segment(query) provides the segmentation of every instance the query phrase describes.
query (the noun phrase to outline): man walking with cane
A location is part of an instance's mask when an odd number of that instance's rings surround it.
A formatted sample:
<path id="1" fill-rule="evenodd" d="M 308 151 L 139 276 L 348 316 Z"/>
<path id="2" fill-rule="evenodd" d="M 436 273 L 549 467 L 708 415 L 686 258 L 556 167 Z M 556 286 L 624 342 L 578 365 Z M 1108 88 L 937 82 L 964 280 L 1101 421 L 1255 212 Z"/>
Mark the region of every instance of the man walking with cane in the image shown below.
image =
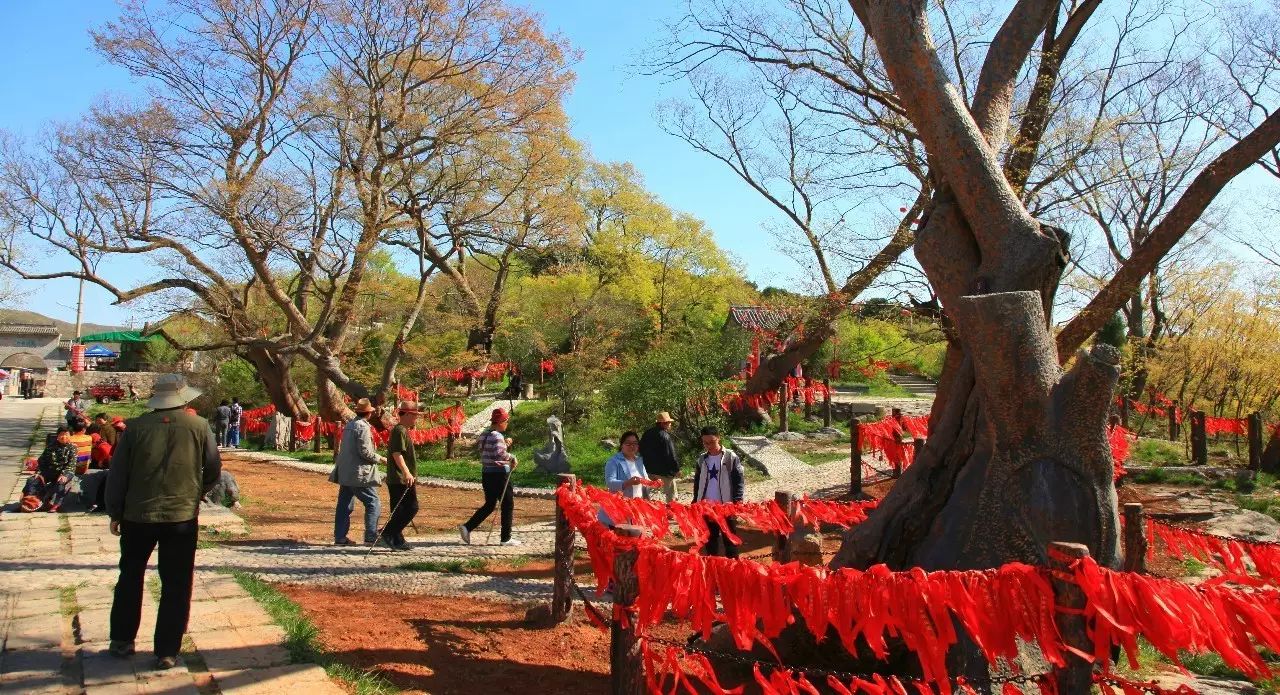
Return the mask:
<path id="1" fill-rule="evenodd" d="M 382 541 L 393 550 L 406 551 L 410 549 L 402 532 L 412 521 L 419 510 L 416 492 L 416 456 L 411 434 L 420 413 L 417 402 L 401 402 L 398 411 L 399 421 L 391 431 L 387 449 L 389 462 L 387 474 L 387 485 L 392 513 L 382 532 Z"/>
<path id="2" fill-rule="evenodd" d="M 202 393 L 188 386 L 182 374 L 161 375 L 147 404 L 154 411 L 129 421 L 114 449 L 106 485 L 105 502 L 112 534 L 120 536 L 120 571 L 111 612 L 109 653 L 120 658 L 132 654 L 140 623 L 145 570 L 153 551 L 158 545 L 161 592 L 153 640 L 158 669 L 175 667 L 190 612 L 200 499 L 220 478 L 221 463 L 216 442 L 206 420 L 184 411 L 184 406 Z"/>
<path id="3" fill-rule="evenodd" d="M 508 427 L 509 417 L 505 409 L 495 408 L 491 416 L 491 426 L 480 436 L 480 445 L 482 468 L 482 486 L 484 494 L 484 502 L 467 522 L 459 527 L 461 538 L 464 543 L 470 544 L 470 534 L 482 523 L 500 503 L 501 525 L 501 545 L 512 546 L 522 545 L 519 540 L 511 538 L 514 510 L 514 505 L 510 477 L 518 463 L 516 457 L 508 452 L 509 440 L 502 435 Z"/>

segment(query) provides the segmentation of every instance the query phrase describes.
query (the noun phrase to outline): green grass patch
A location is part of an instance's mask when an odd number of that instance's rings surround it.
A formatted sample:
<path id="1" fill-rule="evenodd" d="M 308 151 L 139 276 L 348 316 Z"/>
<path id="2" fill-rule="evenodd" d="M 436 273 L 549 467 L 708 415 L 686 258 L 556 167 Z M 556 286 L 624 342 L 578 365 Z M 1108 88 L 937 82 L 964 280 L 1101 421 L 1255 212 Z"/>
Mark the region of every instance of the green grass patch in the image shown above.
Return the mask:
<path id="1" fill-rule="evenodd" d="M 117 416 L 128 419 L 144 414 L 150 410 L 143 399 L 135 402 L 125 401 L 120 401 L 107 404 L 99 404 L 90 400 L 88 414 L 91 419 L 100 413 L 105 413 L 109 419 Z"/>
<path id="2" fill-rule="evenodd" d="M 77 586 L 64 586 L 59 588 L 60 612 L 64 617 L 69 617 L 74 615 L 79 612 L 79 608 L 76 596 Z"/>
<path id="3" fill-rule="evenodd" d="M 1186 459 L 1183 448 L 1180 443 L 1155 439 L 1142 438 L 1131 449 L 1131 461 L 1136 464 L 1142 464 L 1158 466 L 1177 466 L 1186 464 Z"/>
<path id="4" fill-rule="evenodd" d="M 451 573 L 478 572 L 484 570 L 487 566 L 487 560 L 480 558 L 472 558 L 467 560 L 425 561 L 416 561 L 398 564 L 395 568 L 406 571 Z"/>
<path id="5" fill-rule="evenodd" d="M 837 461 L 847 461 L 849 457 L 848 453 L 838 453 L 830 451 L 788 451 L 792 456 L 809 465 L 815 466 L 830 463 Z"/>
<path id="6" fill-rule="evenodd" d="M 1237 494 L 1235 500 L 1238 507 L 1265 514 L 1280 522 L 1280 497 L 1273 495 L 1251 495 Z"/>
<path id="7" fill-rule="evenodd" d="M 378 695 L 400 692 L 397 688 L 378 673 L 358 669 L 338 661 L 324 649 L 319 640 L 319 629 L 303 613 L 300 606 L 257 576 L 246 572 L 234 571 L 233 575 L 236 580 L 264 609 L 286 633 L 285 646 L 293 663 L 314 663 L 323 667 L 329 676 L 349 683 L 358 695 Z"/>
<path id="8" fill-rule="evenodd" d="M 1186 558 L 1182 561 L 1183 573 L 1184 576 L 1198 576 L 1208 568 L 1206 564 L 1194 558 Z"/>
<path id="9" fill-rule="evenodd" d="M 1129 477 L 1130 482 L 1140 484 L 1164 484 L 1182 486 L 1205 486 L 1209 484 L 1205 478 L 1191 473 L 1172 473 L 1157 467 L 1132 472 Z"/>

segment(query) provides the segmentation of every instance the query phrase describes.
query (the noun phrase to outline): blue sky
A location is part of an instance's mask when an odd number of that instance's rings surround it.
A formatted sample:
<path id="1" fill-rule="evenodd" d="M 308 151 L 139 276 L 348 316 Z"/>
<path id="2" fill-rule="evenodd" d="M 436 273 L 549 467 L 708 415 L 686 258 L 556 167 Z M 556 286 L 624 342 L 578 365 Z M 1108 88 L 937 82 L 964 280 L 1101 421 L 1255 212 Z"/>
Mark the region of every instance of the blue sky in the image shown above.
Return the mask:
<path id="1" fill-rule="evenodd" d="M 698 154 L 657 127 L 653 111 L 664 95 L 660 79 L 637 75 L 629 68 L 655 35 L 661 21 L 677 15 L 681 3 L 677 0 L 629 3 L 592 0 L 540 0 L 522 3 L 543 15 L 547 29 L 561 33 L 582 52 L 582 59 L 574 68 L 579 80 L 567 104 L 575 135 L 589 145 L 597 159 L 632 161 L 645 176 L 649 188 L 674 208 L 695 214 L 710 223 L 722 248 L 730 249 L 757 283 L 781 285 L 802 271 L 791 260 L 775 253 L 773 240 L 760 226 L 773 215 L 767 205 L 721 165 Z M 42 0 L 28 3 L 5 3 L 0 19 L 0 128 L 26 137 L 37 136 L 48 122 L 73 120 L 101 95 L 137 93 L 138 87 L 123 70 L 105 63 L 92 49 L 87 31 L 118 15 L 113 0 Z M 77 283 L 71 279 L 22 285 L 29 291 L 24 307 L 67 320 L 73 319 Z M 110 305 L 111 296 L 96 287 L 86 286 L 85 319 L 101 323 L 126 323 L 134 312 Z M 53 259 L 41 263 L 52 267 Z"/>

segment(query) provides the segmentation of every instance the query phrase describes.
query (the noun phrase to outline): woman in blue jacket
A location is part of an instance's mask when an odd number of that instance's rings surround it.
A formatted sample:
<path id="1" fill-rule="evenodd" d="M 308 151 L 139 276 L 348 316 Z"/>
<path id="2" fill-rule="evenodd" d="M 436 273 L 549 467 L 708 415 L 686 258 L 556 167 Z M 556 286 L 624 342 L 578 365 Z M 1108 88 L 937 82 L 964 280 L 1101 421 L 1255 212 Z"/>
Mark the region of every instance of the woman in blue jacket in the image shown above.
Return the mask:
<path id="1" fill-rule="evenodd" d="M 621 492 L 624 498 L 636 498 L 644 496 L 645 482 L 649 480 L 642 458 L 639 454 L 639 435 L 633 431 L 626 431 L 621 437 L 618 451 L 605 464 L 605 483 L 611 492 Z M 613 523 L 601 508 L 598 519 L 612 527 Z"/>

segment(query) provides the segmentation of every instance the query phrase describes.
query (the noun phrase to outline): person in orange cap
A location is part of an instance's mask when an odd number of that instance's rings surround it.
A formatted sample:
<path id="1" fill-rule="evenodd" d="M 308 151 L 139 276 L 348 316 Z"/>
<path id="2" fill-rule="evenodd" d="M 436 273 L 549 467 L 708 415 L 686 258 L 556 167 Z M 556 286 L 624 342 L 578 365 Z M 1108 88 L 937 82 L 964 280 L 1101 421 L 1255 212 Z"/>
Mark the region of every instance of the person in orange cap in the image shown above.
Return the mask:
<path id="1" fill-rule="evenodd" d="M 496 506 L 500 505 L 501 523 L 500 544 L 510 546 L 521 545 L 521 541 L 511 538 L 514 512 L 513 496 L 510 481 L 511 474 L 518 464 L 516 457 L 507 450 L 511 441 L 503 436 L 509 424 L 509 415 L 503 408 L 495 408 L 491 415 L 491 426 L 480 435 L 480 446 L 482 469 L 482 488 L 485 496 L 484 503 L 479 507 L 468 521 L 459 527 L 461 540 L 470 545 L 470 534 L 489 516 Z"/>

